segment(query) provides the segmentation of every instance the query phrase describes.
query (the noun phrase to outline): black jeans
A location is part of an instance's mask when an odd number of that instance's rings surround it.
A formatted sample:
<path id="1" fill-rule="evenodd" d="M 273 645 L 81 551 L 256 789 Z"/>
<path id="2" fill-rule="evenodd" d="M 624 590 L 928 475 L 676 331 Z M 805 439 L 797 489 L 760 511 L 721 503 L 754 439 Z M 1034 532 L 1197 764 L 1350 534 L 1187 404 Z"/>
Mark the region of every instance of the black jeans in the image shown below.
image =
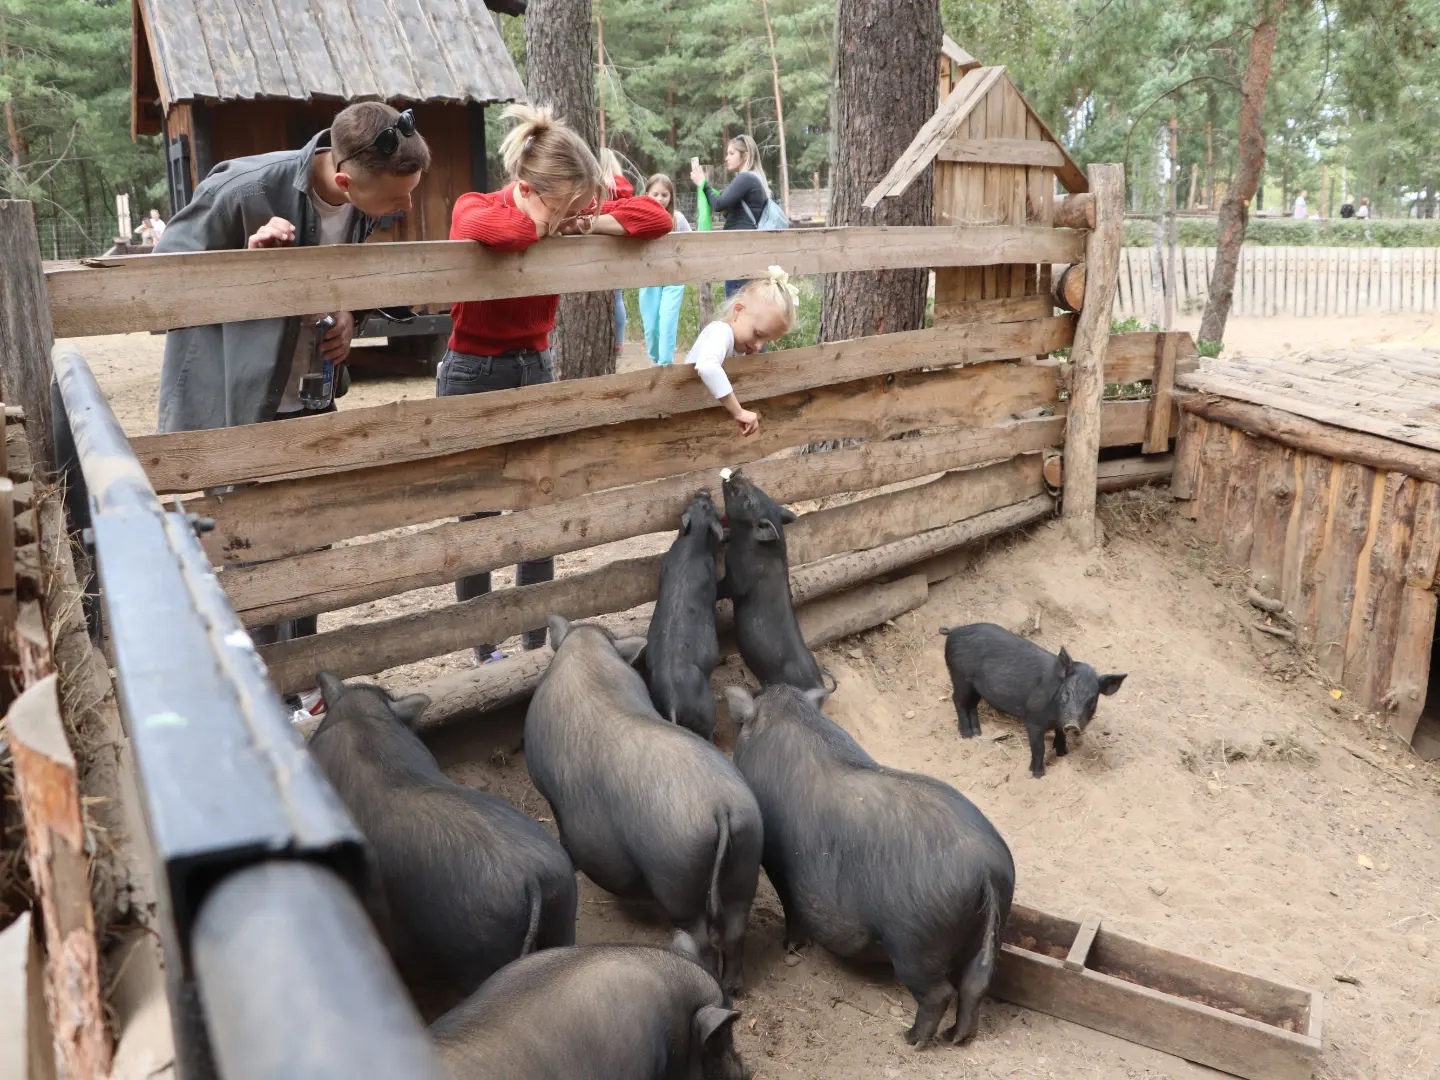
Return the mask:
<path id="1" fill-rule="evenodd" d="M 447 350 L 437 372 L 437 396 L 450 396 L 508 389 L 555 381 L 553 362 L 549 350 L 538 352 L 527 350 L 492 356 L 473 356 Z M 554 576 L 554 559 L 548 557 L 521 563 L 516 567 L 516 585 L 521 586 L 550 581 Z M 491 573 L 485 572 L 464 577 L 456 582 L 456 599 L 463 602 L 491 592 Z M 524 633 L 524 647 L 528 650 L 538 649 L 545 644 L 546 630 L 543 626 Z M 481 643 L 476 645 L 476 655 L 483 662 L 493 651 L 493 643 Z M 466 520 L 498 515 L 500 511 L 480 511 L 460 518 Z"/>

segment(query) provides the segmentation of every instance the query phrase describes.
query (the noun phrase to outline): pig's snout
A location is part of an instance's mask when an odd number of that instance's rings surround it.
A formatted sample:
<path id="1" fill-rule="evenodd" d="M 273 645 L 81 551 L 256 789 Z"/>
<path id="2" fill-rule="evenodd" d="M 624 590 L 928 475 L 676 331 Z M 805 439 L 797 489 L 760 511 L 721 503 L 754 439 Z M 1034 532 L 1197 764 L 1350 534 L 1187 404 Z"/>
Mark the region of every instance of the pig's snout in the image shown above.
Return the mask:
<path id="1" fill-rule="evenodd" d="M 1069 738 L 1080 738 L 1082 734 L 1082 729 L 1078 723 L 1074 722 L 1064 724 L 1063 733 Z"/>

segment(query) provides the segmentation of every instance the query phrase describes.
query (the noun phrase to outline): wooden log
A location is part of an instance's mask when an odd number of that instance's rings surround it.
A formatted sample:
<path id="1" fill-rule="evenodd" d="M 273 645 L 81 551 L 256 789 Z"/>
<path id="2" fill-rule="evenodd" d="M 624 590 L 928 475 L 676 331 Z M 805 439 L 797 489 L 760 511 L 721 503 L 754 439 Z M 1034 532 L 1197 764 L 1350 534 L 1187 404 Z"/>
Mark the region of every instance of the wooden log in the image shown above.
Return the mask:
<path id="1" fill-rule="evenodd" d="M 1404 586 L 1404 565 L 1413 530 L 1420 484 L 1413 479 L 1394 472 L 1377 474 L 1377 507 L 1372 510 L 1372 525 L 1356 580 L 1356 596 L 1345 651 L 1343 683 L 1365 708 L 1380 709 L 1389 687 Z"/>
<path id="2" fill-rule="evenodd" d="M 18 613 L 16 570 L 16 536 L 13 493 L 15 483 L 7 478 L 0 477 L 0 668 L 12 673 L 19 658 L 15 650 L 14 629 Z M 0 674 L 0 714 L 8 708 L 18 690 L 17 681 Z"/>
<path id="3" fill-rule="evenodd" d="M 579 618 L 626 610 L 654 599 L 659 582 L 660 556 L 617 561 L 600 568 L 549 582 L 495 592 L 451 606 L 376 622 L 355 624 L 311 637 L 268 645 L 259 650 L 273 681 L 283 694 L 313 686 L 316 672 L 324 670 L 342 677 L 370 673 L 469 648 L 482 641 L 501 641 L 513 634 L 542 625 L 550 613 Z M 920 517 L 915 505 L 922 500 L 908 491 L 873 497 L 858 511 L 845 506 L 806 515 L 787 530 L 787 541 L 816 561 L 849 550 L 867 526 L 880 545 L 851 558 L 797 570 L 791 593 L 796 603 L 866 580 L 964 543 L 977 536 L 1014 527 L 1013 515 L 1029 521 L 1045 510 L 1034 498 L 1048 505 L 1049 498 L 1040 494 L 1038 461 L 1031 475 L 1009 469 L 1006 483 L 989 476 L 974 482 L 972 498 L 946 505 L 931 498 L 933 516 L 927 531 L 894 540 L 887 519 L 897 511 L 912 523 Z M 956 523 L 937 528 L 936 518 Z"/>
<path id="4" fill-rule="evenodd" d="M 1233 444 L 1234 454 L 1227 478 L 1227 491 L 1220 539 L 1221 547 L 1229 559 L 1241 566 L 1249 565 L 1255 530 L 1255 513 L 1261 469 L 1264 461 L 1266 441 L 1237 432 Z"/>
<path id="5" fill-rule="evenodd" d="M 1069 312 L 1081 312 L 1084 301 L 1086 275 L 1084 262 L 1066 266 L 1053 281 L 1052 296 L 1055 306 Z"/>
<path id="6" fill-rule="evenodd" d="M 1314 636 L 1318 581 L 1316 571 L 1323 548 L 1331 505 L 1338 479 L 1338 466 L 1328 457 L 1304 453 L 1296 464 L 1297 488 L 1294 511 L 1287 529 L 1285 563 L 1282 572 L 1281 598 L 1284 602 L 1286 615 L 1297 630 L 1297 640 L 1303 644 L 1313 644 Z"/>
<path id="7" fill-rule="evenodd" d="M 922 606 L 928 598 L 928 583 L 924 574 L 913 574 L 892 582 L 872 583 L 840 593 L 819 598 L 798 608 L 797 617 L 803 637 L 812 648 L 858 634 Z"/>
<path id="8" fill-rule="evenodd" d="M 1431 589 L 1413 587 L 1407 584 L 1402 591 L 1390 672 L 1390 682 L 1383 702 L 1388 714 L 1390 726 L 1401 739 L 1408 743 L 1412 741 L 1427 699 L 1432 651 L 1434 646 L 1436 628 L 1437 596 Z"/>
<path id="9" fill-rule="evenodd" d="M 1137 456 L 1099 461 L 1097 472 L 1097 490 L 1102 493 L 1118 491 L 1168 481 L 1173 473 L 1174 459 L 1169 456 Z M 1064 488 L 1063 458 L 1055 455 L 1044 462 L 1043 475 L 1047 484 L 1055 488 Z"/>
<path id="10" fill-rule="evenodd" d="M 1295 450 L 1267 440 L 1254 440 L 1259 443 L 1263 457 L 1257 489 L 1250 563 L 1252 576 L 1260 592 L 1267 597 L 1278 598 L 1281 592 L 1287 540 L 1295 499 Z M 1274 601 L 1283 612 L 1283 600 Z"/>
<path id="11" fill-rule="evenodd" d="M 1190 501 L 1194 494 L 1200 457 L 1200 451 L 1204 436 L 1203 430 L 1204 422 L 1194 413 L 1182 412 L 1176 441 L 1175 466 L 1172 476 L 1171 491 L 1176 500 Z"/>
<path id="12" fill-rule="evenodd" d="M 1053 226 L 1057 228 L 1084 229 L 1095 229 L 1095 195 L 1089 191 L 1065 196 L 1055 204 Z"/>
<path id="13" fill-rule="evenodd" d="M 50 405 L 51 353 L 55 334 L 32 207 L 29 202 L 0 200 L 0 292 L 0 373 L 4 373 L 0 392 L 8 404 L 23 409 L 28 423 L 19 433 L 22 442 L 27 435 L 39 460 L 49 465 L 55 459 Z"/>
<path id="14" fill-rule="evenodd" d="M 191 253 L 96 259 L 50 267 L 45 273 L 58 338 L 170 329 L 194 324 L 198 312 L 217 323 L 327 311 L 474 301 L 531 295 L 540 287 L 549 292 L 571 293 L 763 276 L 769 264 L 783 264 L 792 276 L 934 266 L 969 266 L 1076 261 L 1082 248 L 1081 234 L 1068 230 L 1030 226 L 906 227 L 888 226 L 755 232 L 682 233 L 641 244 L 624 237 L 583 237 L 536 245 L 522 254 L 497 253 L 471 242 L 453 241 Z"/>
<path id="15" fill-rule="evenodd" d="M 288 422 L 282 429 L 270 424 L 145 436 L 131 441 L 153 487 L 161 494 L 191 492 L 239 482 L 252 482 L 410 461 L 607 425 L 715 410 L 716 402 L 691 369 L 678 365 L 487 393 L 438 398 L 413 398 Z M 1025 358 L 1068 346 L 1073 337 L 1073 318 L 1053 316 L 1048 307 L 1016 324 L 952 325 L 789 350 L 782 365 L 765 355 L 735 357 L 726 363 L 727 374 L 740 400 L 750 402 L 839 383 L 931 367 Z"/>
<path id="16" fill-rule="evenodd" d="M 1184 332 L 1150 332 L 1146 331 L 1111 335 L 1106 346 L 1103 370 L 1105 383 L 1110 384 L 1124 384 L 1154 379 L 1157 356 L 1164 340 L 1168 338 L 1174 340 L 1176 351 L 1175 372 L 1182 373 L 1196 370 L 1198 366 L 1198 349 L 1192 336 Z"/>
<path id="17" fill-rule="evenodd" d="M 1372 496 L 1376 474 L 1373 470 L 1351 462 L 1339 464 L 1339 477 L 1330 514 L 1330 522 L 1316 569 L 1318 582 L 1314 645 L 1319 667 L 1332 681 L 1339 682 L 1343 674 L 1346 644 L 1351 613 L 1353 609 L 1359 556 L 1365 545 L 1369 531 Z"/>
<path id="18" fill-rule="evenodd" d="M 45 970 L 44 958 L 32 924 L 32 912 L 24 911 L 0 935 L 0 1077 L 16 1080 L 55 1080 L 55 1061 L 45 1000 Z"/>
<path id="19" fill-rule="evenodd" d="M 1156 349 L 1152 379 L 1152 398 L 1151 419 L 1143 449 L 1146 454 L 1164 453 L 1168 450 L 1171 432 L 1171 418 L 1178 349 L 1181 336 L 1171 333 L 1157 335 Z"/>
<path id="20" fill-rule="evenodd" d="M 109 1074 L 110 1050 L 103 1007 L 95 924 L 90 893 L 89 868 L 75 759 L 67 742 L 60 707 L 57 676 L 50 675 L 26 690 L 11 707 L 7 721 L 18 792 L 25 821 L 29 864 L 44 918 L 47 961 L 47 1002 L 59 1076 L 95 1078 Z"/>
<path id="21" fill-rule="evenodd" d="M 395 465 L 282 481 L 188 502 L 186 508 L 218 523 L 204 541 L 216 563 L 251 562 L 311 550 L 335 541 L 483 509 L 518 509 L 550 504 L 587 493 L 708 467 L 736 466 L 809 441 L 847 436 L 876 440 L 900 432 L 954 425 L 981 427 L 1057 400 L 1057 366 L 989 364 L 855 381 L 749 404 L 764 417 L 759 433 L 744 439 L 724 410 L 610 426 Z"/>
<path id="22" fill-rule="evenodd" d="M 1232 441 L 1239 438 L 1239 433 L 1219 423 L 1207 425 L 1200 454 L 1200 466 L 1197 476 L 1196 490 L 1189 507 L 1196 524 L 1195 532 L 1198 539 L 1210 543 L 1218 542 L 1223 526 L 1228 473 L 1232 454 Z"/>
<path id="23" fill-rule="evenodd" d="M 1100 440 L 1100 415 L 1104 385 L 1103 370 L 1118 270 L 1124 211 L 1124 169 L 1117 165 L 1092 165 L 1089 170 L 1090 186 L 1095 195 L 1097 226 L 1086 238 L 1087 291 L 1071 354 L 1074 373 L 1071 384 L 1065 445 L 1065 469 L 1069 480 L 1062 512 L 1068 534 L 1077 545 L 1087 549 L 1095 544 L 1095 480 Z"/>
<path id="24" fill-rule="evenodd" d="M 1411 543 L 1403 569 L 1403 578 L 1409 587 L 1431 589 L 1436 581 L 1437 564 L 1440 560 L 1440 485 L 1426 482 L 1420 484 L 1417 494 L 1417 502 Z"/>

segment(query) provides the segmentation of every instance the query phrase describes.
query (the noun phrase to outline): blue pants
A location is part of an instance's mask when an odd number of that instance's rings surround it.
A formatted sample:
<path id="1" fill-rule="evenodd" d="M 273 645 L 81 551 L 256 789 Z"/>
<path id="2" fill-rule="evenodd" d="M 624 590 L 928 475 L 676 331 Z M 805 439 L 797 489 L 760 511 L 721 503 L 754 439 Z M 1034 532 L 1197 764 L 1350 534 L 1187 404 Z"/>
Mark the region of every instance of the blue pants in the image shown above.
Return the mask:
<path id="1" fill-rule="evenodd" d="M 686 288 L 682 285 L 668 285 L 664 286 L 640 288 L 639 301 L 647 352 L 652 365 L 671 365 L 675 354 L 679 315 Z"/>
<path id="2" fill-rule="evenodd" d="M 627 316 L 624 300 L 623 290 L 615 290 L 614 295 L 614 306 L 615 340 L 617 348 L 624 345 L 625 341 Z"/>

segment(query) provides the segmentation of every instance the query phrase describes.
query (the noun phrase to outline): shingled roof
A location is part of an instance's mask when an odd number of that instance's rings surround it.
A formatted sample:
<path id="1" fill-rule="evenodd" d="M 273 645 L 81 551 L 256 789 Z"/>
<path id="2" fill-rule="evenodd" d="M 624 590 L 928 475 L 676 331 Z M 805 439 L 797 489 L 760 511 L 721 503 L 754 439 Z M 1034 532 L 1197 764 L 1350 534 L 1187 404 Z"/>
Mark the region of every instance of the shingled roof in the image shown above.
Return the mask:
<path id="1" fill-rule="evenodd" d="M 222 0 L 132 0 L 135 10 L 136 52 L 148 45 L 148 57 L 135 56 L 137 72 L 147 58 L 153 65 L 160 100 L 166 113 L 176 103 L 195 100 L 226 101 L 266 98 L 306 101 L 313 97 L 473 103 L 524 101 L 524 86 L 483 0 Z"/>

